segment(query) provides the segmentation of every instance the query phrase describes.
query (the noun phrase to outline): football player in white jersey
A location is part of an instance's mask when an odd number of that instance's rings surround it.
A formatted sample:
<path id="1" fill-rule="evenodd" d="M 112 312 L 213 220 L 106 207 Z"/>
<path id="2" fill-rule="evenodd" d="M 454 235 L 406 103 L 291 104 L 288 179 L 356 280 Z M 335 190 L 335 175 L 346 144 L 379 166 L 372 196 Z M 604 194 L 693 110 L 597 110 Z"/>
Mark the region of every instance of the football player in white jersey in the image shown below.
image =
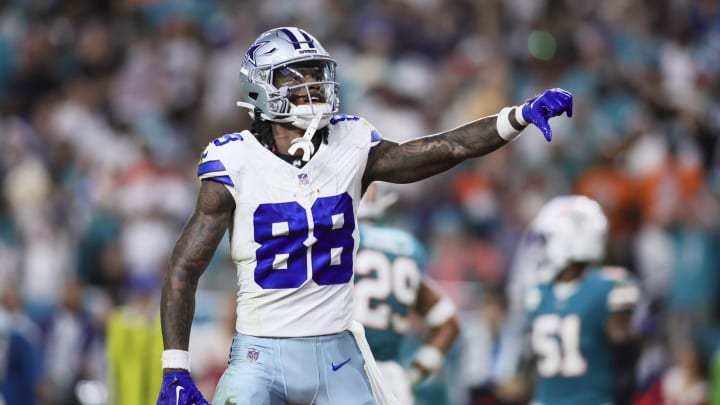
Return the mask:
<path id="1" fill-rule="evenodd" d="M 188 374 L 188 345 L 198 281 L 226 230 L 230 230 L 231 253 L 238 277 L 237 329 L 227 370 L 219 382 L 213 401 L 217 404 L 351 404 L 396 403 L 391 394 L 384 392 L 361 326 L 353 321 L 353 268 L 358 243 L 357 210 L 362 193 L 373 180 L 407 184 L 438 174 L 465 160 L 490 153 L 517 137 L 530 122 L 540 128 L 549 141 L 551 134 L 548 118 L 572 112 L 572 95 L 561 89 L 549 89 L 522 105 L 504 108 L 496 115 L 481 118 L 454 129 L 399 144 L 384 138 L 370 123 L 359 117 L 339 114 L 338 85 L 335 74 L 336 63 L 315 37 L 296 27 L 280 27 L 262 33 L 248 50 L 240 72 L 243 101 L 237 105 L 248 108 L 254 120 L 251 129 L 217 138 L 204 150 L 197 172 L 202 181 L 196 206 L 173 249 L 161 295 L 161 320 L 165 350 L 162 357 L 164 377 L 157 404 L 207 404 Z"/>
<path id="2" fill-rule="evenodd" d="M 424 379 L 440 369 L 447 353 L 459 335 L 459 326 L 456 308 L 450 297 L 444 295 L 431 279 L 424 275 L 426 252 L 421 242 L 409 232 L 382 224 L 382 216 L 386 208 L 397 199 L 397 195 L 384 189 L 381 183 L 374 182 L 369 187 L 360 204 L 358 211 L 360 242 L 355 262 L 355 319 L 363 324 L 368 342 L 385 382 L 401 405 L 410 405 L 414 403 L 413 388 Z M 412 312 L 418 315 L 427 330 L 422 345 L 417 351 L 407 370 L 401 364 L 401 348 L 403 341 L 410 332 L 411 324 L 409 317 Z"/>

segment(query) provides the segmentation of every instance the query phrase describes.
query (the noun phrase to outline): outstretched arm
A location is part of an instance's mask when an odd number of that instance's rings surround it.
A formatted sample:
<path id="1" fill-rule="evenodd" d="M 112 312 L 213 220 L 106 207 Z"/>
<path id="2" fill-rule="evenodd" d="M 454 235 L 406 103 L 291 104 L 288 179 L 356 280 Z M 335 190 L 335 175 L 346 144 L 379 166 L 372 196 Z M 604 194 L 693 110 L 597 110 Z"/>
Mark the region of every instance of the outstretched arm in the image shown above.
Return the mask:
<path id="1" fill-rule="evenodd" d="M 382 141 L 371 150 L 363 180 L 364 185 L 376 180 L 396 183 L 410 183 L 433 176 L 449 169 L 467 159 L 488 154 L 504 145 L 508 142 L 500 137 L 496 129 L 496 116 L 490 116 L 473 121 L 451 130 L 437 134 L 411 140 L 400 144 L 386 139 Z"/>
<path id="2" fill-rule="evenodd" d="M 183 229 L 170 258 L 168 270 L 163 283 L 160 308 L 161 322 L 165 350 L 187 350 L 190 332 L 195 306 L 195 295 L 199 277 L 204 272 L 228 226 L 234 209 L 234 201 L 229 191 L 222 184 L 212 181 L 203 181 L 199 194 L 195 210 Z"/>
<path id="3" fill-rule="evenodd" d="M 377 180 L 395 183 L 410 183 L 427 178 L 447 170 L 467 159 L 482 156 L 499 148 L 516 137 L 530 123 L 538 127 L 549 141 L 552 135 L 551 129 L 548 123 L 549 118 L 565 113 L 572 116 L 572 96 L 563 89 L 549 89 L 520 106 L 504 108 L 499 114 L 478 119 L 451 130 L 428 136 L 411 140 L 400 144 L 387 140 L 383 140 L 371 150 L 363 179 L 363 185 L 367 186 L 371 182 Z"/>

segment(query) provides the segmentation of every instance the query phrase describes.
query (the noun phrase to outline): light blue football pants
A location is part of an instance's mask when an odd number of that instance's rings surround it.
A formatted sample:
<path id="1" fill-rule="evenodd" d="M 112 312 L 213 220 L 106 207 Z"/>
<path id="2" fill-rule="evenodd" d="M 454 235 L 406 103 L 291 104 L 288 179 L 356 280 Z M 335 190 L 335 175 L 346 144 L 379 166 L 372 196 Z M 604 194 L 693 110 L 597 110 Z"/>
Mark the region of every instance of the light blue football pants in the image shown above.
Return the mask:
<path id="1" fill-rule="evenodd" d="M 213 405 L 277 405 L 281 404 L 356 405 L 374 404 L 371 386 L 364 368 L 364 360 L 352 334 L 348 331 L 336 334 L 312 337 L 292 338 L 279 338 L 257 337 L 235 333 L 229 363 L 218 384 L 212 401 Z"/>

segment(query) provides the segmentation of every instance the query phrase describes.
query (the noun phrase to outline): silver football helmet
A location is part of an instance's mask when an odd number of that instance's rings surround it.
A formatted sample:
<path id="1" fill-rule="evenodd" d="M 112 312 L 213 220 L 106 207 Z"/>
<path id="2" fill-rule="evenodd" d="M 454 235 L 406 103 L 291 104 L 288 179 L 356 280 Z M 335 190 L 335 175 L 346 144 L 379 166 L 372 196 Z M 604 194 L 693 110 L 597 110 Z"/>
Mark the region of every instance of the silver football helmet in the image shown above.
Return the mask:
<path id="1" fill-rule="evenodd" d="M 597 262 L 602 259 L 607 241 L 608 221 L 601 207 L 596 201 L 585 196 L 577 195 L 568 195 L 553 198 L 543 206 L 529 227 L 526 243 L 534 246 L 537 250 L 537 275 L 540 281 L 551 281 L 569 264 L 578 262 L 587 263 Z"/>
<path id="2" fill-rule="evenodd" d="M 262 118 L 269 121 L 289 123 L 304 130 L 313 125 L 318 129 L 326 126 L 339 109 L 339 85 L 335 77 L 336 62 L 323 47 L 318 40 L 304 30 L 294 27 L 278 27 L 261 34 L 247 51 L 240 72 L 240 77 L 243 99 L 238 105 L 250 109 L 252 117 L 255 108 L 260 110 Z M 312 82 L 305 81 L 308 76 L 313 78 Z"/>

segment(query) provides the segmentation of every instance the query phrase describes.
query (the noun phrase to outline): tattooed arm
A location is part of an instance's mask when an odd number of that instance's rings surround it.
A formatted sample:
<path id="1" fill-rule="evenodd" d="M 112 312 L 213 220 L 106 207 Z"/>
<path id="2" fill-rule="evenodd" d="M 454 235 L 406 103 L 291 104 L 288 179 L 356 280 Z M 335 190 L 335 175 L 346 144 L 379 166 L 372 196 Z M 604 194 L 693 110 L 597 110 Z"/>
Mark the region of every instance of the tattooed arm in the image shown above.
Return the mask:
<path id="1" fill-rule="evenodd" d="M 234 200 L 224 185 L 213 181 L 203 181 L 199 194 L 195 210 L 185 226 L 173 250 L 163 285 L 160 304 L 162 333 L 165 349 L 187 350 L 192 320 L 194 315 L 196 290 L 199 277 L 204 272 L 228 226 L 234 209 Z"/>
<path id="2" fill-rule="evenodd" d="M 400 144 L 385 139 L 371 149 L 363 180 L 365 186 L 375 180 L 397 183 L 409 183 L 424 179 L 445 171 L 469 158 L 478 157 L 489 153 L 499 148 L 508 142 L 499 136 L 496 127 L 496 116 L 489 116 L 471 122 L 454 129 L 437 134 L 411 140 Z"/>
<path id="3" fill-rule="evenodd" d="M 465 124 L 452 130 L 398 144 L 392 141 L 384 140 L 371 149 L 363 179 L 363 191 L 374 180 L 396 183 L 410 183 L 432 176 L 447 170 L 469 158 L 478 157 L 492 152 L 518 136 L 529 123 L 537 126 L 549 142 L 552 137 L 552 132 L 548 120 L 567 112 L 568 117 L 572 116 L 572 95 L 563 89 L 551 89 L 543 92 L 520 106 L 503 108 L 497 115 L 485 117 Z"/>

